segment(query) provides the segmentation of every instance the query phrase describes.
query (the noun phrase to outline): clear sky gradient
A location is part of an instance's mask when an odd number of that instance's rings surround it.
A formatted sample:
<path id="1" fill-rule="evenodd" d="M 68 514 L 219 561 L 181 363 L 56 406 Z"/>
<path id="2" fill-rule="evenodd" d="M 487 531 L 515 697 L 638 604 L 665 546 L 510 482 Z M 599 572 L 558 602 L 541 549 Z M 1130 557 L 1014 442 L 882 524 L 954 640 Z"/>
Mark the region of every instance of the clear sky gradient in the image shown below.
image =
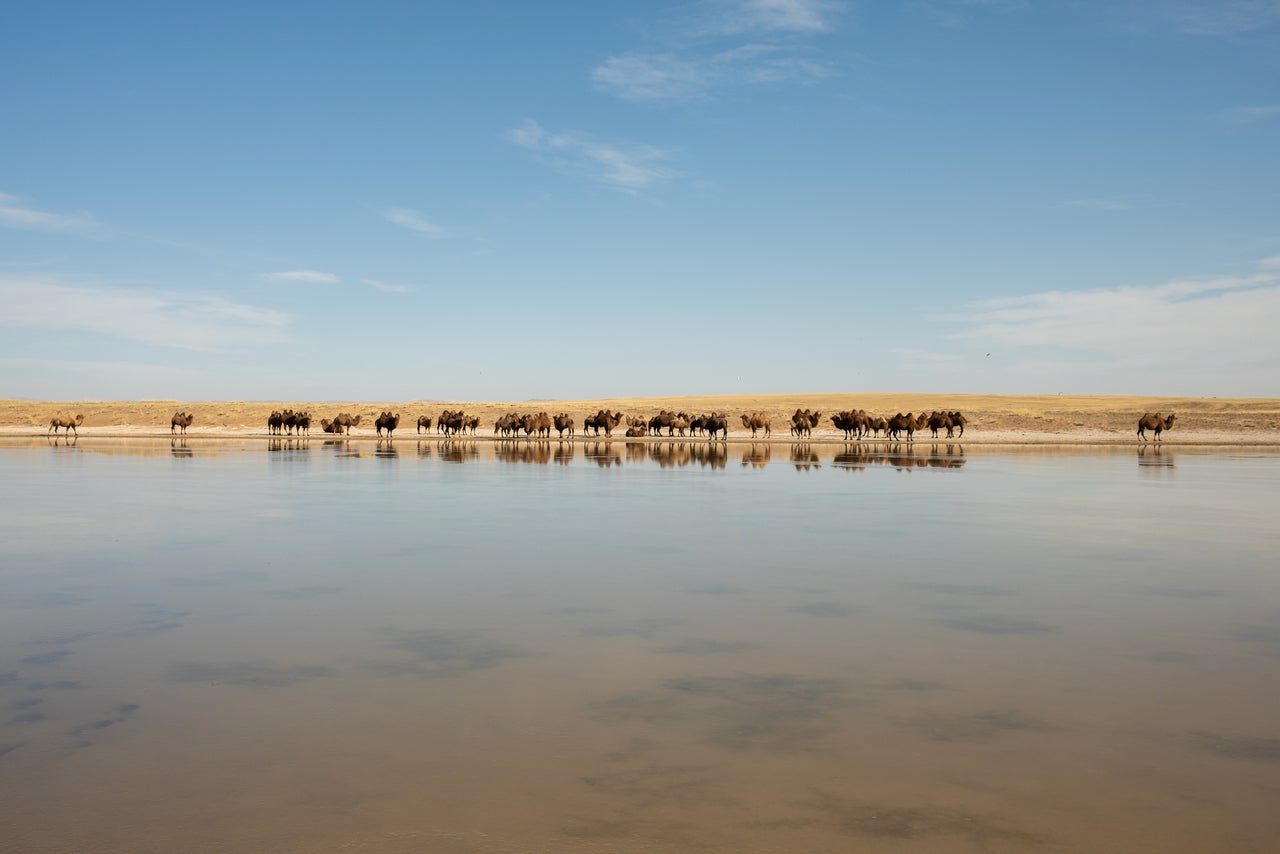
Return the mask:
<path id="1" fill-rule="evenodd" d="M 1275 0 L 864 0 L 701 0 L 667 3 L 602 2 L 14 3 L 0 4 L 0 396 L 54 399 L 520 399 L 693 394 L 864 391 L 1280 396 L 1280 3 Z"/>

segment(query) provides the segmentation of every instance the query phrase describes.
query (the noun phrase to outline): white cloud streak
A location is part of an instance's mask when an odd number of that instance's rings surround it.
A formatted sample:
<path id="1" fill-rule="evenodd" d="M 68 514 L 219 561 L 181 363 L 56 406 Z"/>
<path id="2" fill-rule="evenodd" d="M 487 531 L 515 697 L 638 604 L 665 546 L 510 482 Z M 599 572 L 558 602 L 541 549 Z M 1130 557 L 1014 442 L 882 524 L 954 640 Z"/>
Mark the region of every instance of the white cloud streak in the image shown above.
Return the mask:
<path id="1" fill-rule="evenodd" d="M 1238 386 L 1242 372 L 1252 377 L 1280 377 L 1280 340 L 1274 334 L 1275 319 L 1280 317 L 1280 267 L 1268 258 L 1254 274 L 1179 280 L 1158 285 L 1082 291 L 1053 291 L 979 303 L 958 320 L 966 327 L 951 338 L 977 344 L 979 349 L 998 352 L 1002 361 L 1056 365 L 1062 372 L 1087 381 L 1092 371 L 1092 388 L 1108 387 L 1123 376 L 1136 386 L 1159 375 L 1164 381 L 1181 374 L 1211 386 L 1201 393 L 1218 394 Z"/>
<path id="2" fill-rule="evenodd" d="M 76 233 L 91 233 L 101 230 L 101 224 L 89 213 L 60 214 L 37 210 L 23 205 L 20 197 L 5 193 L 0 193 L 0 226 L 41 231 Z"/>
<path id="3" fill-rule="evenodd" d="M 1257 105 L 1232 108 L 1225 111 L 1226 118 L 1233 123 L 1242 124 L 1253 124 L 1280 117 L 1280 105 Z"/>
<path id="4" fill-rule="evenodd" d="M 93 286 L 74 286 L 37 278 L 0 276 L 0 326 L 108 335 L 153 346 L 205 352 L 223 352 L 279 343 L 285 340 L 291 317 L 283 312 L 235 303 L 216 296 Z"/>
<path id="5" fill-rule="evenodd" d="M 736 85 L 772 85 L 813 82 L 833 75 L 830 66 L 806 58 L 794 48 L 763 44 L 748 44 L 707 56 L 683 58 L 670 54 L 627 54 L 611 57 L 591 71 L 591 79 L 601 91 L 629 101 L 685 101 L 705 97 L 715 90 Z"/>
<path id="6" fill-rule="evenodd" d="M 634 193 L 673 179 L 680 173 L 662 164 L 672 156 L 668 151 L 652 146 L 631 143 L 615 144 L 602 143 L 578 132 L 550 132 L 533 120 L 528 120 L 505 134 L 507 140 L 521 147 L 548 157 L 557 167 L 569 172 L 582 175 L 619 190 Z"/>
<path id="7" fill-rule="evenodd" d="M 818 33 L 832 30 L 832 19 L 843 10 L 844 4 L 827 0 L 712 0 L 695 6 L 694 15 L 696 22 L 693 28 L 699 34 L 727 36 L 755 33 Z"/>
<path id="8" fill-rule="evenodd" d="M 715 91 L 732 87 L 810 83 L 833 75 L 830 64 L 813 60 L 801 41 L 834 29 L 833 20 L 843 10 L 844 4 L 822 0 L 710 0 L 692 5 L 676 13 L 676 25 L 668 42 L 674 49 L 655 52 L 627 52 L 608 57 L 589 73 L 598 90 L 625 100 L 641 102 L 686 101 L 708 97 Z M 726 48 L 726 41 L 745 40 L 742 44 Z M 690 48 L 690 42 L 703 46 Z"/>
<path id="9" fill-rule="evenodd" d="M 1280 23 L 1280 3 L 1275 0 L 1182 0 L 1178 2 L 1157 4 L 1157 8 L 1169 15 L 1179 29 L 1186 34 L 1216 37 L 1233 37 L 1245 35 Z"/>
<path id="10" fill-rule="evenodd" d="M 406 285 L 389 283 L 383 282 L 378 280 L 365 278 L 361 280 L 363 284 L 380 291 L 394 293 L 407 293 L 412 291 L 412 288 Z"/>
<path id="11" fill-rule="evenodd" d="M 406 208 L 390 208 L 382 211 L 383 217 L 394 224 L 402 227 L 433 238 L 443 238 L 449 235 L 444 229 L 430 222 L 418 211 Z"/>
<path id="12" fill-rule="evenodd" d="M 302 269 L 302 270 L 282 271 L 262 274 L 262 277 L 271 281 L 282 282 L 294 282 L 320 284 L 337 284 L 341 281 L 339 277 L 333 274 L 320 271 Z"/>

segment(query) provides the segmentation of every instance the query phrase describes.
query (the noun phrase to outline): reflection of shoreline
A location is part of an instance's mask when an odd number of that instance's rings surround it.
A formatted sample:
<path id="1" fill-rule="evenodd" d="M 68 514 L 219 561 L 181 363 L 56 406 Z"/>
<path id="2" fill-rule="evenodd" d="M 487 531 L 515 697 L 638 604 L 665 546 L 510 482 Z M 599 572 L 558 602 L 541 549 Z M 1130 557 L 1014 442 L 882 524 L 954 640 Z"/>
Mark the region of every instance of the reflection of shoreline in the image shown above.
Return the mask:
<path id="1" fill-rule="evenodd" d="M 626 465 L 656 465 L 661 468 L 680 468 L 696 465 L 722 471 L 732 459 L 736 468 L 761 469 L 780 463 L 812 468 L 828 466 L 851 469 L 885 465 L 906 469 L 958 469 L 974 461 L 1003 457 L 1011 460 L 1073 456 L 1092 458 L 1118 457 L 1149 469 L 1172 470 L 1178 455 L 1186 457 L 1221 452 L 1163 443 L 1159 446 L 986 445 L 956 442 L 846 442 L 788 441 L 783 451 L 778 441 L 710 442 L 700 439 L 570 439 L 489 441 L 486 437 L 459 439 L 436 437 L 382 439 L 381 444 L 373 437 L 259 437 L 255 438 L 171 437 L 166 433 L 153 439 L 111 439 L 38 435 L 22 439 L 0 439 L 0 450 L 39 447 L 110 456 L 197 456 L 204 459 L 237 454 L 268 453 L 295 460 L 322 457 L 438 460 L 448 462 L 496 461 L 510 463 L 577 465 L 587 462 L 602 467 Z M 1233 447 L 1231 453 L 1266 458 L 1276 456 L 1280 448 L 1265 446 Z"/>
<path id="2" fill-rule="evenodd" d="M 873 465 L 886 465 L 901 469 L 930 467 L 954 469 L 962 467 L 966 462 L 964 447 L 959 443 L 916 442 L 911 444 L 903 443 L 893 443 L 884 448 L 876 448 L 863 445 L 848 444 L 843 452 L 835 455 L 833 465 L 838 468 L 853 470 L 861 470 Z"/>

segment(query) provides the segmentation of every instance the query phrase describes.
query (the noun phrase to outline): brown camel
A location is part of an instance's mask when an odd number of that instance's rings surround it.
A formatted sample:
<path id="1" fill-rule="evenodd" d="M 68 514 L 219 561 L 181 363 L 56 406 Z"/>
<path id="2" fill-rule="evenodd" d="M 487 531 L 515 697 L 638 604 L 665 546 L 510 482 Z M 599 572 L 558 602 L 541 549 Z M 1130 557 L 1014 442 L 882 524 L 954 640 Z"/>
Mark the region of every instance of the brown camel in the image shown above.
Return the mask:
<path id="1" fill-rule="evenodd" d="M 708 433 L 708 438 L 714 440 L 718 433 L 723 433 L 722 439 L 727 439 L 728 429 L 728 417 L 723 413 L 717 413 L 713 412 L 705 418 L 704 426 Z"/>
<path id="2" fill-rule="evenodd" d="M 1167 418 L 1162 418 L 1161 413 L 1145 413 L 1138 422 L 1137 435 L 1146 442 L 1145 431 L 1149 429 L 1154 431 L 1156 441 L 1160 441 L 1162 431 L 1172 428 L 1175 416 L 1172 412 Z"/>
<path id="3" fill-rule="evenodd" d="M 949 412 L 942 412 L 934 411 L 929 414 L 927 425 L 931 431 L 932 438 L 937 438 L 939 430 L 945 428 L 949 437 L 953 434 L 954 426 L 954 422 Z"/>
<path id="4" fill-rule="evenodd" d="M 756 438 L 758 430 L 763 429 L 767 438 L 771 435 L 771 421 L 769 417 L 762 412 L 756 412 L 749 415 L 743 414 L 740 416 L 744 427 L 749 428 L 752 433 L 752 438 Z"/>
<path id="5" fill-rule="evenodd" d="M 351 427 L 358 426 L 361 420 L 362 416 L 358 415 L 353 416 L 347 413 L 340 413 L 334 419 L 334 423 L 338 425 L 342 430 L 338 431 L 349 435 Z"/>
<path id="6" fill-rule="evenodd" d="M 612 429 L 622 422 L 624 415 L 620 411 L 615 413 L 602 409 L 596 415 L 587 417 L 584 421 L 584 432 L 589 429 L 594 430 L 594 435 L 598 436 L 601 428 L 605 429 L 606 437 L 611 437 Z"/>
<path id="7" fill-rule="evenodd" d="M 342 426 L 335 421 L 330 421 L 326 419 L 321 419 L 320 423 L 322 428 L 322 431 L 329 434 L 341 434 L 343 431 Z"/>
<path id="8" fill-rule="evenodd" d="M 56 433 L 59 428 L 63 428 L 65 432 L 72 433 L 78 436 L 78 431 L 76 428 L 83 423 L 85 415 L 79 413 L 73 417 L 69 415 L 59 414 L 51 418 L 49 432 Z"/>
<path id="9" fill-rule="evenodd" d="M 192 413 L 178 412 L 171 417 L 171 434 L 180 429 L 181 433 L 185 435 L 187 427 L 193 422 L 194 417 Z"/>
<path id="10" fill-rule="evenodd" d="M 398 425 L 400 418 L 399 414 L 394 414 L 390 411 L 386 411 L 381 413 L 375 423 L 376 432 L 379 437 L 382 435 L 382 430 L 386 429 L 388 438 L 391 438 L 394 430 Z"/>
<path id="11" fill-rule="evenodd" d="M 855 411 L 851 410 L 837 413 L 831 417 L 833 425 L 844 432 L 846 441 L 854 438 L 861 439 L 869 430 L 869 420 L 865 412 L 861 410 Z"/>
<path id="12" fill-rule="evenodd" d="M 560 438 L 563 438 L 565 430 L 567 429 L 571 438 L 575 432 L 575 419 L 571 417 L 568 413 L 562 413 L 555 416 L 553 420 L 553 425 L 558 432 Z"/>
<path id="13" fill-rule="evenodd" d="M 425 429 L 428 433 L 432 425 L 432 417 L 423 415 L 418 417 L 417 424 L 417 431 L 420 435 Z"/>
<path id="14" fill-rule="evenodd" d="M 283 424 L 283 414 L 277 410 L 271 412 L 268 418 L 268 426 L 269 434 L 274 435 L 282 432 Z"/>

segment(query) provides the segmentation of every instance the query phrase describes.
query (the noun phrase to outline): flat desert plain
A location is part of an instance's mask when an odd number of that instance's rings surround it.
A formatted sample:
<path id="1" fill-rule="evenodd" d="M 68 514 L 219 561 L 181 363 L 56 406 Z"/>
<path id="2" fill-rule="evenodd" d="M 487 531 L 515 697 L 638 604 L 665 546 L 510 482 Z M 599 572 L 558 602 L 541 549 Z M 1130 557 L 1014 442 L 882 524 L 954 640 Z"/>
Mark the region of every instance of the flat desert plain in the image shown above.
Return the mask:
<path id="1" fill-rule="evenodd" d="M 418 417 L 426 414 L 435 421 L 443 410 L 461 410 L 480 419 L 479 438 L 492 437 L 494 420 L 507 413 L 567 412 L 577 421 L 579 438 L 584 417 L 603 409 L 649 418 L 663 409 L 694 414 L 723 412 L 731 419 L 730 442 L 752 439 L 738 416 L 761 411 L 772 419 L 772 442 L 790 442 L 789 421 L 796 408 L 822 412 L 822 419 L 809 441 L 841 442 L 844 434 L 833 427 L 829 416 L 841 410 L 862 409 L 873 417 L 944 410 L 962 412 L 968 421 L 963 438 L 965 444 L 1113 444 L 1135 442 L 1138 418 L 1145 412 L 1177 415 L 1173 429 L 1163 435 L 1164 442 L 1183 444 L 1280 444 L 1280 399 L 1038 395 L 1024 396 L 852 392 L 489 402 L 419 400 L 415 401 L 75 401 L 0 400 L 0 436 L 29 436 L 47 433 L 53 415 L 85 416 L 78 432 L 81 437 L 145 437 L 169 435 L 172 414 L 182 411 L 195 415 L 188 437 L 233 437 L 267 435 L 267 418 L 273 410 L 309 411 L 314 420 L 311 436 L 323 436 L 318 422 L 342 412 L 363 416 L 350 438 L 374 438 L 374 421 L 382 410 L 401 414 L 397 436 L 414 436 Z M 930 438 L 927 428 L 916 437 Z M 622 427 L 613 436 L 621 439 Z"/>

